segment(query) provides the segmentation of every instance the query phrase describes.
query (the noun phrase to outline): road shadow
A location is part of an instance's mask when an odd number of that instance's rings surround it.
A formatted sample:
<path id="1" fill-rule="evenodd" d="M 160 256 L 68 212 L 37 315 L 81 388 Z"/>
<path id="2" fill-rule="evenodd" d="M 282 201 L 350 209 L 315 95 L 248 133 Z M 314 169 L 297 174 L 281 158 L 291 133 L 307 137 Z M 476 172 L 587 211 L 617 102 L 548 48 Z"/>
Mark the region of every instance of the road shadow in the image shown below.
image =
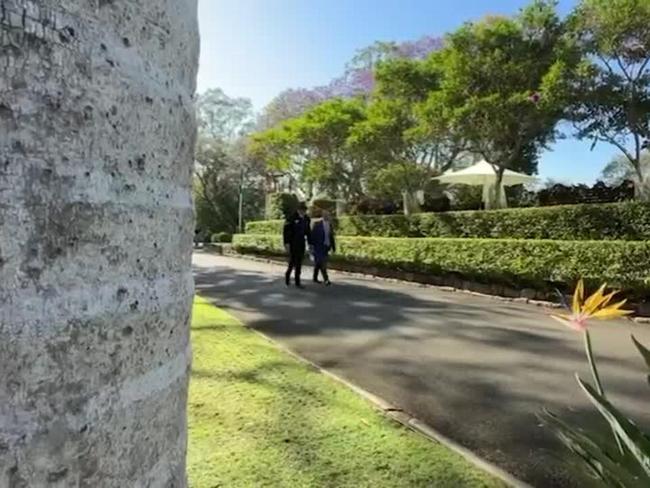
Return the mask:
<path id="1" fill-rule="evenodd" d="M 527 482 L 540 487 L 596 486 L 594 482 L 578 474 L 576 469 L 566 466 L 570 456 L 535 416 L 545 407 L 588 428 L 604 429 L 604 423 L 578 389 L 573 374 L 578 371 L 584 379 L 590 379 L 579 336 L 558 326 L 550 327 L 544 314 L 532 308 L 497 302 L 467 295 L 434 292 L 418 286 L 407 287 L 346 278 L 330 288 L 312 285 L 305 290 L 285 287 L 279 268 L 261 265 L 259 269 L 238 269 L 228 266 L 195 269 L 196 291 L 241 318 L 247 325 L 270 336 L 322 366 L 329 368 L 374 393 L 388 400 Z M 626 335 L 612 339 L 606 329 L 600 327 L 594 335 L 602 374 L 610 399 L 643 426 L 650 425 L 650 415 L 646 407 L 650 401 L 650 393 L 644 386 L 644 369 Z M 598 346 L 615 341 L 615 352 Z M 635 333 L 650 339 L 647 331 L 635 329 Z"/>

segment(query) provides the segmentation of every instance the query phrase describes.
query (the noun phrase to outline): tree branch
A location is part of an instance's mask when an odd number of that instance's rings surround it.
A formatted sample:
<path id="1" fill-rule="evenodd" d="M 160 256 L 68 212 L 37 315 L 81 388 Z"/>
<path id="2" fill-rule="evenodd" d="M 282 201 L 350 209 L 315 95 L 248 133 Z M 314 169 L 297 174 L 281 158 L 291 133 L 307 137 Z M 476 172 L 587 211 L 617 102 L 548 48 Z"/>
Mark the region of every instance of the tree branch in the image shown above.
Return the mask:
<path id="1" fill-rule="evenodd" d="M 649 57 L 644 60 L 639 69 L 639 70 L 634 78 L 634 82 L 636 83 L 641 77 L 645 69 L 650 61 L 650 57 Z"/>
<path id="2" fill-rule="evenodd" d="M 634 158 L 626 148 L 612 137 L 608 136 L 598 137 L 595 139 L 610 143 L 617 147 L 627 158 L 636 169 L 637 164 Z"/>
<path id="3" fill-rule="evenodd" d="M 619 55 L 617 53 L 615 57 L 615 58 L 618 65 L 626 79 L 631 83 L 635 83 L 632 77 L 628 72 L 626 68 L 621 60 Z"/>
<path id="4" fill-rule="evenodd" d="M 607 68 L 612 76 L 616 76 L 616 74 L 615 72 L 606 58 L 605 58 L 601 55 L 597 55 L 597 57 Z"/>

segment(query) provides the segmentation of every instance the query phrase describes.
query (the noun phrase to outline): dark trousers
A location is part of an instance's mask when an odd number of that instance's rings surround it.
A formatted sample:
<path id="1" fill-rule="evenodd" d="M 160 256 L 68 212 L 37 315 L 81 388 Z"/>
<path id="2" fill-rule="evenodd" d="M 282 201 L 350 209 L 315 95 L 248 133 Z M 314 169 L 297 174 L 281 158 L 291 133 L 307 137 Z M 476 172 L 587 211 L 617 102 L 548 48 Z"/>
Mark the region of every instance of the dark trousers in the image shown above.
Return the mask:
<path id="1" fill-rule="evenodd" d="M 289 285 L 292 272 L 295 268 L 295 281 L 296 285 L 300 285 L 302 265 L 303 259 L 304 259 L 305 249 L 290 249 L 288 262 L 288 266 L 287 270 L 285 274 L 285 281 L 287 285 Z"/>
<path id="2" fill-rule="evenodd" d="M 315 262 L 314 267 L 313 280 L 318 281 L 319 272 L 322 273 L 323 278 L 325 282 L 329 282 L 329 279 L 327 269 L 327 258 L 319 260 Z"/>

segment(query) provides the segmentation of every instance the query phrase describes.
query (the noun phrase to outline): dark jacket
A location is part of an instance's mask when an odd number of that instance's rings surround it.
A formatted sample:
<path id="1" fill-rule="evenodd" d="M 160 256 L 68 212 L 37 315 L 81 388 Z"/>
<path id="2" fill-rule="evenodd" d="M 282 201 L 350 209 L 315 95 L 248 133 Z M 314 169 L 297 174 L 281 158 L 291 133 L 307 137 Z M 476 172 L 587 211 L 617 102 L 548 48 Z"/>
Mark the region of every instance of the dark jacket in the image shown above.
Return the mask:
<path id="1" fill-rule="evenodd" d="M 315 259 L 318 261 L 327 256 L 330 251 L 335 252 L 336 248 L 335 231 L 332 222 L 329 223 L 329 247 L 325 242 L 325 230 L 323 221 L 319 220 L 314 225 L 311 234 L 311 240 L 310 242 L 313 247 L 313 251 Z"/>
<path id="2" fill-rule="evenodd" d="M 292 217 L 285 222 L 283 233 L 283 241 L 285 245 L 289 245 L 291 252 L 304 252 L 306 247 L 306 242 L 311 243 L 311 236 L 310 220 L 308 216 L 306 215 L 302 217 L 296 212 Z"/>

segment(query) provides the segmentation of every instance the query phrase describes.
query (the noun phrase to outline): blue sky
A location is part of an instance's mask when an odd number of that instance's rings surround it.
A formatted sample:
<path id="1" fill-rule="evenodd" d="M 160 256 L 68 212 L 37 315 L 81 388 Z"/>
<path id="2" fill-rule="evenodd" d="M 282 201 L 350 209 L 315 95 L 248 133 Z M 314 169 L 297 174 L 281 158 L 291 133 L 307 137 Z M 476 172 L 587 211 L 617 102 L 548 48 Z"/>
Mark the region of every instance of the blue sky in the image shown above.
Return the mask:
<path id="1" fill-rule="evenodd" d="M 391 41 L 413 40 L 425 35 L 442 35 L 469 20 L 478 19 L 487 14 L 512 14 L 528 2 L 524 0 L 310 0 L 199 0 L 199 19 L 202 39 L 198 91 L 219 86 L 229 95 L 251 98 L 256 109 L 260 109 L 282 90 L 291 87 L 311 87 L 325 84 L 342 73 L 345 64 L 357 50 L 378 40 Z M 614 148 L 602 143 L 590 152 L 590 144 L 569 138 L 558 142 L 542 155 L 539 169 L 541 178 L 570 182 L 594 182 L 605 164 L 618 152 Z M 568 12 L 576 2 L 561 0 L 559 6 L 561 14 Z"/>

